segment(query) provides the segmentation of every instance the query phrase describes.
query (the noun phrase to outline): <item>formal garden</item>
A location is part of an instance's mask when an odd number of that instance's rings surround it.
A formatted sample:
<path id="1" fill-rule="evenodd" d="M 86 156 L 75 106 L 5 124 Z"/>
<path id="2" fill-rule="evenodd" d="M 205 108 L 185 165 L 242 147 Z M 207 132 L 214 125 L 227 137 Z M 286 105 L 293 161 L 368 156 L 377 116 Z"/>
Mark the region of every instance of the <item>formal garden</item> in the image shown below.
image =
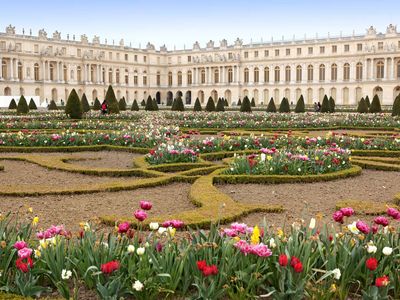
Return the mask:
<path id="1" fill-rule="evenodd" d="M 400 294 L 400 96 L 395 99 L 393 106 L 382 108 L 378 97 L 362 98 L 353 112 L 336 107 L 334 99 L 325 97 L 320 112 L 309 111 L 302 96 L 294 106 L 285 98 L 277 106 L 272 98 L 265 107 L 256 107 L 254 101 L 246 97 L 230 107 L 225 99 L 209 99 L 203 107 L 197 98 L 193 108 L 185 107 L 180 97 L 164 108 L 150 97 L 128 107 L 124 98 L 117 100 L 111 86 L 107 92 L 107 113 L 98 99 L 91 106 L 84 94 L 80 100 L 74 89 L 62 109 L 53 100 L 47 110 L 37 110 L 35 103 L 22 97 L 0 113 L 0 196 L 0 299 L 281 299 L 398 299 Z"/>

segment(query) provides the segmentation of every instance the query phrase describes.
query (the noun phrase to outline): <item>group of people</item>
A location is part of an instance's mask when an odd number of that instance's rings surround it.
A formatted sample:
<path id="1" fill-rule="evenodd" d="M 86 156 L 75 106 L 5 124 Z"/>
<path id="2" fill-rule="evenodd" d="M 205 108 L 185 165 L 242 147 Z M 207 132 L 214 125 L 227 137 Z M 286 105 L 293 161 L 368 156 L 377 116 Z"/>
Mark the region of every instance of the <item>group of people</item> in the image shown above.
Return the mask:
<path id="1" fill-rule="evenodd" d="M 316 103 L 318 102 L 314 102 L 314 111 L 316 112 L 320 112 L 321 110 L 322 105 L 321 104 L 320 102 Z"/>

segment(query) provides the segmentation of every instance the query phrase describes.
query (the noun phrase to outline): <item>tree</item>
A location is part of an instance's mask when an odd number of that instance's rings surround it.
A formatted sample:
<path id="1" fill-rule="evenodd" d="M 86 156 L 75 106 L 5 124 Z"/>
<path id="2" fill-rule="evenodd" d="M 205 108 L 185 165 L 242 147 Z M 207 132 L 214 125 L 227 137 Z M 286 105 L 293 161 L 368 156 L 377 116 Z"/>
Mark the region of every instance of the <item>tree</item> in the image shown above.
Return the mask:
<path id="1" fill-rule="evenodd" d="M 237 103 L 237 106 L 241 106 L 242 103 L 240 97 Z"/>
<path id="2" fill-rule="evenodd" d="M 274 101 L 273 97 L 272 96 L 268 104 L 267 108 L 267 112 L 273 112 L 273 113 L 277 112 L 277 111 Z"/>
<path id="3" fill-rule="evenodd" d="M 251 101 L 251 107 L 255 107 L 256 106 L 254 96 Z"/>
<path id="4" fill-rule="evenodd" d="M 101 110 L 101 104 L 98 98 L 96 96 L 95 102 L 94 100 L 93 110 Z"/>
<path id="5" fill-rule="evenodd" d="M 86 96 L 84 92 L 81 99 L 82 108 L 84 113 L 88 112 L 89 110 L 90 112 L 90 107 Z"/>
<path id="6" fill-rule="evenodd" d="M 370 100 L 368 94 L 365 98 L 366 103 L 368 107 L 369 109 L 371 105 Z"/>
<path id="7" fill-rule="evenodd" d="M 139 107 L 137 102 L 136 99 L 133 101 L 131 108 L 131 111 L 139 111 Z"/>
<path id="8" fill-rule="evenodd" d="M 288 99 L 285 97 L 284 97 L 281 102 L 279 108 L 279 112 L 282 113 L 289 113 L 290 111 L 290 105 Z"/>
<path id="9" fill-rule="evenodd" d="M 212 112 L 215 111 L 216 107 L 215 109 L 215 104 L 213 98 L 210 96 L 208 99 L 205 110 L 208 112 Z"/>
<path id="10" fill-rule="evenodd" d="M 196 100 L 194 106 L 194 111 L 202 111 L 201 103 L 200 102 L 199 98 L 196 98 Z"/>
<path id="11" fill-rule="evenodd" d="M 111 85 L 110 85 L 107 90 L 105 100 L 107 104 L 109 114 L 110 113 L 114 113 L 118 114 L 119 112 L 119 105 L 117 100 L 113 89 Z"/>
<path id="12" fill-rule="evenodd" d="M 9 107 L 7 108 L 12 109 L 17 109 L 17 105 L 14 99 L 14 97 L 10 102 Z"/>
<path id="13" fill-rule="evenodd" d="M 21 96 L 17 106 L 17 113 L 20 114 L 25 114 L 29 112 L 29 108 L 26 100 L 24 96 L 22 94 Z"/>
<path id="14" fill-rule="evenodd" d="M 28 106 L 30 110 L 37 110 L 37 108 L 36 104 L 33 99 L 34 98 L 31 98 Z"/>
<path id="15" fill-rule="evenodd" d="M 171 98 L 167 98 L 166 106 L 172 106 L 173 102 L 173 99 Z"/>
<path id="16" fill-rule="evenodd" d="M 224 102 L 220 97 L 217 103 L 216 110 L 218 112 L 223 112 L 225 111 L 225 107 Z"/>
<path id="17" fill-rule="evenodd" d="M 119 101 L 119 110 L 122 111 L 126 111 L 126 109 L 127 105 L 124 97 L 122 97 Z"/>
<path id="18" fill-rule="evenodd" d="M 295 111 L 295 113 L 304 113 L 305 111 L 305 105 L 303 95 L 300 95 L 300 96 L 296 104 Z"/>
<path id="19" fill-rule="evenodd" d="M 145 109 L 147 111 L 153 111 L 153 102 L 151 96 L 149 95 L 146 102 Z"/>
<path id="20" fill-rule="evenodd" d="M 83 109 L 82 104 L 77 93 L 76 93 L 75 89 L 72 89 L 71 93 L 69 95 L 65 108 L 65 113 L 72 119 L 81 119 L 83 114 Z"/>
<path id="21" fill-rule="evenodd" d="M 143 99 L 141 102 L 141 106 L 146 106 L 146 101 Z"/>
<path id="22" fill-rule="evenodd" d="M 224 99 L 224 104 L 227 108 L 229 105 L 229 104 L 227 100 L 228 99 Z"/>
<path id="23" fill-rule="evenodd" d="M 369 111 L 371 113 L 380 113 L 382 111 L 379 98 L 377 94 L 373 97 L 373 99 L 370 106 Z"/>
<path id="24" fill-rule="evenodd" d="M 153 111 L 158 111 L 159 110 L 158 105 L 158 104 L 155 98 L 154 97 L 152 101 Z"/>
<path id="25" fill-rule="evenodd" d="M 368 111 L 368 107 L 364 98 L 360 98 L 362 99 L 359 101 L 357 109 L 358 113 L 367 113 Z"/>
<path id="26" fill-rule="evenodd" d="M 330 96 L 329 101 L 329 111 L 332 113 L 336 112 L 335 111 L 335 102 L 332 96 Z"/>
<path id="27" fill-rule="evenodd" d="M 395 99 L 394 103 L 393 104 L 392 112 L 392 116 L 400 116 L 400 93 Z"/>
<path id="28" fill-rule="evenodd" d="M 325 95 L 322 102 L 321 111 L 323 113 L 328 113 L 330 111 L 329 108 L 329 100 L 326 94 Z"/>
<path id="29" fill-rule="evenodd" d="M 183 101 L 180 95 L 178 95 L 178 96 L 174 102 L 172 108 L 173 111 L 183 111 L 185 110 Z"/>
<path id="30" fill-rule="evenodd" d="M 58 110 L 58 108 L 54 100 L 51 100 L 48 107 L 48 110 Z"/>
<path id="31" fill-rule="evenodd" d="M 251 103 L 248 97 L 246 96 L 245 96 L 242 102 L 240 109 L 241 112 L 252 112 Z"/>

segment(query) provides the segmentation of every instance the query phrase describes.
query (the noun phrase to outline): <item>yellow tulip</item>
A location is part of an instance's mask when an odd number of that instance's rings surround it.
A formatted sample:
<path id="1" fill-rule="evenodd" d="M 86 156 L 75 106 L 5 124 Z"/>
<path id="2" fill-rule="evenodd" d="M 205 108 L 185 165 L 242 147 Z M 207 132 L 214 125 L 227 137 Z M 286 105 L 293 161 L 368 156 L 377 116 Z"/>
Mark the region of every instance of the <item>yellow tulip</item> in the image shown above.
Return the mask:
<path id="1" fill-rule="evenodd" d="M 260 231 L 257 225 L 256 225 L 253 230 L 253 232 L 251 236 L 251 242 L 254 246 L 255 245 L 259 244 L 260 240 Z"/>

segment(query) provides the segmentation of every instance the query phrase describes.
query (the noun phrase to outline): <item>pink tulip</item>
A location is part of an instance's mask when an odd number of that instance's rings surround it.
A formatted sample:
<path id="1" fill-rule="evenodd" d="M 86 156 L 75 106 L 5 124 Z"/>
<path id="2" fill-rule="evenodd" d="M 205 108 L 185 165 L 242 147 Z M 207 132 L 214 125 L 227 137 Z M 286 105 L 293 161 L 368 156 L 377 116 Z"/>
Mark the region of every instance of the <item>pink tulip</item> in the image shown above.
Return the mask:
<path id="1" fill-rule="evenodd" d="M 23 248 L 18 251 L 18 257 L 22 258 L 23 259 L 29 258 L 31 255 L 33 251 L 32 249 L 28 248 Z"/>
<path id="2" fill-rule="evenodd" d="M 389 222 L 387 218 L 383 216 L 379 216 L 375 218 L 374 221 L 377 225 L 381 225 L 384 226 L 384 227 L 389 225 Z"/>
<path id="3" fill-rule="evenodd" d="M 145 220 L 147 217 L 147 213 L 145 211 L 141 210 L 137 210 L 134 212 L 134 216 L 139 222 L 140 220 L 140 222 Z"/>
<path id="4" fill-rule="evenodd" d="M 357 220 L 356 226 L 358 230 L 365 234 L 368 234 L 370 231 L 370 229 L 368 225 L 364 222 L 359 220 L 358 222 Z"/>
<path id="5" fill-rule="evenodd" d="M 340 210 L 344 216 L 349 217 L 353 215 L 354 214 L 354 210 L 350 207 L 345 207 L 347 208 L 341 208 Z"/>
<path id="6" fill-rule="evenodd" d="M 162 227 L 170 227 L 170 226 L 174 228 L 179 229 L 183 227 L 184 226 L 184 222 L 180 220 L 168 220 L 163 222 Z"/>
<path id="7" fill-rule="evenodd" d="M 343 219 L 344 217 L 343 213 L 339 210 L 340 211 L 336 211 L 333 215 L 333 218 L 336 222 L 341 223 L 343 223 Z"/>
<path id="8" fill-rule="evenodd" d="M 143 201 L 143 200 L 139 202 L 140 204 L 140 208 L 144 210 L 151 210 L 152 207 L 152 203 L 148 201 Z"/>
<path id="9" fill-rule="evenodd" d="M 130 226 L 130 223 L 128 222 L 124 222 L 118 225 L 118 233 L 125 233 L 129 230 Z"/>
<path id="10" fill-rule="evenodd" d="M 399 220 L 400 218 L 400 213 L 397 209 L 393 208 L 388 208 L 387 210 L 387 214 L 393 218 L 397 220 Z"/>
<path id="11" fill-rule="evenodd" d="M 17 241 L 16 243 L 15 241 L 14 247 L 15 249 L 20 250 L 27 247 L 29 245 L 24 241 Z"/>

